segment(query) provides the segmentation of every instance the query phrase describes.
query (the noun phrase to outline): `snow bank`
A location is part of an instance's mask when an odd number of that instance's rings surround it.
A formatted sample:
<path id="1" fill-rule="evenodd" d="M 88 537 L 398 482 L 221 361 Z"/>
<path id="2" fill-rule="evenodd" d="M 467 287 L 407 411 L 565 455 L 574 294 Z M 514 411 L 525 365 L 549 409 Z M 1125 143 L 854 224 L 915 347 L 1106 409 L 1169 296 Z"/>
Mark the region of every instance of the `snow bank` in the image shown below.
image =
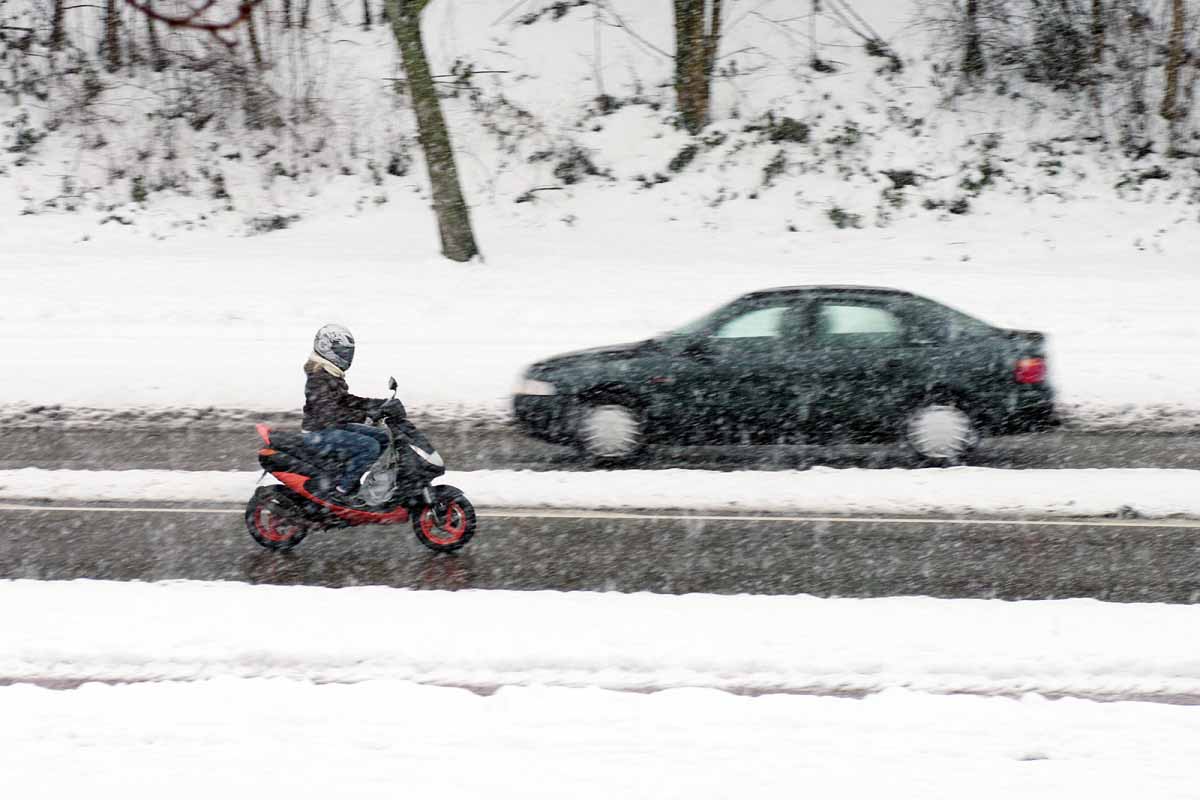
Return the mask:
<path id="1" fill-rule="evenodd" d="M 214 796 L 395 798 L 398 791 L 448 798 L 777 798 L 802 787 L 825 796 L 921 800 L 938 797 L 1122 800 L 1132 796 L 1192 800 L 1200 754 L 1200 719 L 1194 708 L 1152 703 L 923 694 L 913 691 L 1173 695 L 1200 691 L 1200 606 L 1120 605 L 1087 600 L 1017 602 L 904 598 L 849 600 L 785 597 L 464 591 L 451 593 L 372 588 L 333 589 L 188 582 L 160 583 L 0 581 L 0 679 L 151 681 L 57 691 L 23 683 L 0 686 L 0 772 L 12 796 L 208 800 Z M 872 692 L 863 700 L 778 694 L 746 697 L 716 689 Z M 430 683 L 501 687 L 490 697 Z"/>
<path id="2" fill-rule="evenodd" d="M 1200 622 L 1200 606 L 1104 603 L 1091 600 L 1024 601 L 942 600 L 925 598 L 821 599 L 805 596 L 741 596 L 483 591 L 412 591 L 378 587 L 334 589 L 182 581 L 150 584 L 89 581 L 50 582 L 0 581 L 4 637 L 0 645 L 0 678 L 19 680 L 193 680 L 219 677 L 280 678 L 326 682 L 401 680 L 462 686 L 549 685 L 641 690 L 680 687 L 786 691 L 866 692 L 898 687 L 936 692 L 1200 695 L 1200 645 L 1193 634 Z"/>
<path id="3" fill-rule="evenodd" d="M 564 351 L 642 339 L 682 324 L 743 293 L 774 286 L 827 282 L 884 285 L 921 293 L 1003 326 L 1047 332 L 1050 370 L 1065 416 L 1073 425 L 1135 425 L 1148 429 L 1195 426 L 1200 422 L 1200 361 L 1194 358 L 1195 311 L 1189 299 L 1200 294 L 1192 256 L 1200 247 L 1200 229 L 1182 232 L 1163 250 L 1138 252 L 1119 233 L 1135 223 L 1116 219 L 1097 234 L 1095 219 L 1062 218 L 1043 212 L 950 223 L 914 223 L 903 231 L 880 229 L 796 235 L 752 225 L 697 231 L 655 218 L 636 201 L 621 201 L 630 211 L 620 224 L 598 219 L 561 230 L 534 230 L 500 219 L 482 223 L 491 254 L 487 265 L 447 267 L 411 241 L 414 233 L 388 216 L 335 220 L 248 240 L 196 235 L 183 244 L 116 241 L 83 245 L 63 244 L 61 234 L 29 235 L 0 254 L 0 348 L 17 380 L 0 382 L 0 409 L 48 405 L 118 409 L 228 408 L 276 411 L 299 408 L 303 395 L 302 365 L 317 327 L 333 319 L 349 325 L 360 342 L 350 387 L 359 395 L 381 396 L 392 373 L 410 410 L 425 416 L 494 417 L 508 414 L 513 381 L 532 362 Z"/>
<path id="4" fill-rule="evenodd" d="M 687 509 L 744 512 L 783 512 L 812 514 L 967 515 L 1173 517 L 1200 518 L 1200 471 L 1184 469 L 1085 469 L 1010 470 L 979 468 L 907 470 L 837 469 L 818 467 L 806 471 L 722 472 L 677 469 L 645 471 L 569 472 L 490 470 L 448 473 L 444 481 L 463 488 L 483 514 L 490 508 L 631 509 L 650 510 Z M 0 498 L 90 501 L 195 502 L 244 503 L 262 473 L 243 472 L 144 470 L 110 471 L 27 469 L 0 471 Z"/>
<path id="5" fill-rule="evenodd" d="M 205 800 L 215 797 L 366 798 L 426 797 L 558 800 L 776 798 L 804 793 L 831 798 L 1057 800 L 1061 798 L 1193 800 L 1200 752 L 1200 717 L 1190 708 L 1138 703 L 930 696 L 896 690 L 862 700 L 794 696 L 740 697 L 706 690 L 682 689 L 648 695 L 559 688 L 507 688 L 488 698 L 461 690 L 391 682 L 326 687 L 278 680 L 218 680 L 199 684 L 88 685 L 75 692 L 59 692 L 23 685 L 0 688 L 0 768 L 11 796 Z"/>
<path id="6" fill-rule="evenodd" d="M 818 36 L 837 73 L 813 73 L 807 26 L 790 0 L 772 0 L 730 18 L 722 48 L 737 65 L 715 82 L 714 125 L 698 141 L 673 127 L 669 60 L 631 38 L 630 30 L 670 51 L 671 6 L 630 0 L 574 8 L 561 21 L 515 25 L 510 0 L 481 0 L 469 15 L 437 2 L 426 11 L 427 44 L 439 75 L 458 60 L 486 71 L 474 77 L 485 106 L 506 98 L 529 120 L 479 118 L 465 93 L 445 102 L 485 264 L 453 265 L 441 260 L 421 163 L 404 175 L 380 175 L 390 150 L 411 139 L 411 112 L 394 93 L 395 45 L 385 28 L 362 33 L 343 23 L 322 32 L 310 51 L 267 48 L 281 60 L 280 91 L 304 87 L 327 107 L 304 131 L 235 132 L 213 123 L 199 132 L 174 117 L 165 132 L 148 123 L 146 111 L 172 90 L 168 74 L 133 92 L 134 79 L 105 77 L 104 112 L 128 121 L 75 137 L 66 124 L 0 182 L 0 349 L 15 380 L 0 381 L 0 407 L 55 404 L 114 409 L 231 408 L 279 411 L 300 405 L 302 364 L 315 329 L 334 319 L 352 327 L 361 345 L 351 380 L 358 394 L 377 395 L 394 372 L 412 410 L 428 415 L 503 415 L 513 380 L 531 362 L 558 352 L 643 338 L 677 326 L 748 290 L 803 283 L 881 284 L 923 293 L 1001 326 L 1048 332 L 1051 370 L 1068 419 L 1087 424 L 1194 427 L 1200 424 L 1200 364 L 1194 348 L 1199 233 L 1183 161 L 1148 156 L 1127 166 L 1136 175 L 1161 165 L 1175 181 L 1145 180 L 1119 192 L 1120 157 L 1062 137 L 1096 130 L 1097 119 L 1062 117 L 1059 97 L 1022 84 L 1019 99 L 985 92 L 948 101 L 909 0 L 873 0 L 855 5 L 906 60 L 906 72 L 893 75 L 835 18 L 821 16 Z M 963 216 L 923 208 L 952 201 L 988 160 L 993 182 Z M 775 142 L 755 128 L 767 111 L 810 125 L 808 142 Z M 553 174 L 573 152 L 613 175 L 566 182 Z M 146 205 L 130 201 L 131 181 L 155 185 L 182 171 L 192 188 L 155 191 Z M 304 219 L 268 235 L 244 237 L 247 220 L 298 213 Z M 895 169 L 913 170 L 923 181 L 889 200 Z M 43 209 L 43 199 L 85 193 L 78 212 Z M 864 228 L 837 229 L 827 215 L 834 209 L 864 217 Z M 678 174 L 666 165 L 699 141 L 699 155 Z M 601 91 L 627 105 L 600 115 L 594 100 Z M 38 101 L 0 112 L 50 117 Z M 786 169 L 767 186 L 763 172 L 780 157 Z M 529 202 L 513 202 L 535 187 L 551 187 Z M 670 176 L 648 190 L 637 177 Z M 203 171 L 229 191 L 220 199 Z M 317 140 L 327 151 L 304 157 Z M 630 27 L 608 24 L 613 11 Z"/>

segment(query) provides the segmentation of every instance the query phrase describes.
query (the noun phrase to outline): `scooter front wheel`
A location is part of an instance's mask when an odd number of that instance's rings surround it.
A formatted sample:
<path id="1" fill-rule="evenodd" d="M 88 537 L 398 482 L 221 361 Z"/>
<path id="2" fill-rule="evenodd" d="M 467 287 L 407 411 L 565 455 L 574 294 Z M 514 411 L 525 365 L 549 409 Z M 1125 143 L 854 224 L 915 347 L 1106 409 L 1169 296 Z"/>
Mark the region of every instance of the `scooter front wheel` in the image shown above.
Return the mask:
<path id="1" fill-rule="evenodd" d="M 254 540 L 264 548 L 277 551 L 287 551 L 297 546 L 310 533 L 310 526 L 285 487 L 276 485 L 258 487 L 247 505 L 245 519 L 248 531 Z"/>
<path id="2" fill-rule="evenodd" d="M 446 485 L 433 486 L 434 504 L 423 506 L 412 520 L 417 539 L 425 546 L 437 552 L 448 552 L 460 549 L 470 541 L 476 531 L 476 511 L 461 489 Z"/>

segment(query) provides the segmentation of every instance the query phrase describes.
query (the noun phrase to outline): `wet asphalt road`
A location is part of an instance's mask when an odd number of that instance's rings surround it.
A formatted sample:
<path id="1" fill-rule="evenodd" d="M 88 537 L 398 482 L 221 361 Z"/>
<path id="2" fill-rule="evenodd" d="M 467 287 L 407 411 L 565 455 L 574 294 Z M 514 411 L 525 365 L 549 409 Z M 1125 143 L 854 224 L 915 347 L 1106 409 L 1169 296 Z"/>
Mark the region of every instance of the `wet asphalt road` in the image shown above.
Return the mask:
<path id="1" fill-rule="evenodd" d="M 58 428 L 0 428 L 0 470 L 33 467 L 52 469 L 136 469 L 257 470 L 256 452 L 261 443 L 250 423 L 242 429 L 196 427 L 174 430 L 160 428 L 101 430 Z M 970 462 L 979 466 L 1010 468 L 1200 468 L 1200 434 L 1056 431 L 1051 433 L 986 440 Z M 910 467 L 915 465 L 901 447 L 876 446 L 804 447 L 660 448 L 652 451 L 643 468 L 760 469 L 792 469 L 819 464 L 838 467 Z M 570 449 L 536 442 L 506 427 L 442 425 L 424 426 L 452 470 L 499 469 L 587 469 Z"/>
<path id="2" fill-rule="evenodd" d="M 861 597 L 903 595 L 1021 599 L 1088 597 L 1112 601 L 1200 602 L 1200 524 L 1099 521 L 1054 525 L 1037 522 L 809 520 L 799 519 L 589 518 L 590 512 L 550 518 L 534 515 L 481 516 L 479 535 L 459 554 L 439 555 L 423 549 L 406 525 L 312 534 L 294 553 L 278 554 L 260 549 L 247 535 L 240 510 L 136 510 L 121 508 L 73 510 L 13 509 L 10 503 L 0 510 L 0 578 L 145 580 L 192 579 L 328 586 L 382 585 L 420 589 L 504 589 L 796 594 Z"/>
<path id="3" fill-rule="evenodd" d="M 994 525 L 920 520 L 868 521 L 625 519 L 579 515 L 572 518 L 484 517 L 480 535 L 460 554 L 442 557 L 422 549 L 407 526 L 359 529 L 312 535 L 295 553 L 280 555 L 261 550 L 245 533 L 240 510 L 213 513 L 90 509 L 85 511 L 0 510 L 0 578 L 155 580 L 196 579 L 332 586 L 384 585 L 426 589 L 477 588 L 884 596 L 902 594 L 989 598 L 1089 597 L 1117 601 L 1200 602 L 1200 527 L 1165 522 L 1153 526 L 1091 522 L 1065 526 L 1018 522 Z M 0 469 L 30 467 L 92 469 L 256 469 L 257 437 L 249 424 L 243 430 L 226 426 L 113 430 L 0 428 Z M 973 464 L 1013 468 L 1200 467 L 1200 435 L 1062 432 L 986 441 Z M 648 468 L 779 469 L 814 465 L 892 467 L 912 466 L 898 447 L 661 449 L 643 466 Z M 569 450 L 531 441 L 506 428 L 444 425 L 426 428 L 452 468 L 586 469 Z"/>

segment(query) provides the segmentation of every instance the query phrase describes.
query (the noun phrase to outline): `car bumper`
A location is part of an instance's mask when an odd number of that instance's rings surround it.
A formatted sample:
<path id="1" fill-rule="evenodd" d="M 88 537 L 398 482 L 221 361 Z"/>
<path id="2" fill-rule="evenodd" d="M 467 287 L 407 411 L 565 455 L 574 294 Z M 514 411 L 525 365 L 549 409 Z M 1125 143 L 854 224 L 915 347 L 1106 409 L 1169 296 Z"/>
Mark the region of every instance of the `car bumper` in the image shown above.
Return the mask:
<path id="1" fill-rule="evenodd" d="M 569 444 L 573 442 L 577 422 L 573 403 L 569 397 L 558 395 L 548 396 L 526 395 L 516 395 L 513 399 L 514 417 L 518 428 L 525 434 L 548 442 L 560 444 Z"/>
<path id="2" fill-rule="evenodd" d="M 1029 387 L 1013 394 L 1005 405 L 1005 413 L 993 425 L 993 435 L 1004 435 L 1028 433 L 1050 430 L 1059 426 L 1063 423 L 1055 407 L 1053 392 L 1047 387 Z"/>

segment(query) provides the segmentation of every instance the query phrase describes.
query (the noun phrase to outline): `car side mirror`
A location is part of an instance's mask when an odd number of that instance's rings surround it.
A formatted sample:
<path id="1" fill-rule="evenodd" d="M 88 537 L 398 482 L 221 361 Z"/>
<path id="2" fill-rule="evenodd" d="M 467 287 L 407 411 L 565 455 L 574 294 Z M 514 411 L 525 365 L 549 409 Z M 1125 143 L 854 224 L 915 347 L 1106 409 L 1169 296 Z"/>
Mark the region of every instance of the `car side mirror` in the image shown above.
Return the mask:
<path id="1" fill-rule="evenodd" d="M 394 392 L 398 389 L 398 383 L 394 377 L 390 377 L 388 384 L 388 389 Z"/>

